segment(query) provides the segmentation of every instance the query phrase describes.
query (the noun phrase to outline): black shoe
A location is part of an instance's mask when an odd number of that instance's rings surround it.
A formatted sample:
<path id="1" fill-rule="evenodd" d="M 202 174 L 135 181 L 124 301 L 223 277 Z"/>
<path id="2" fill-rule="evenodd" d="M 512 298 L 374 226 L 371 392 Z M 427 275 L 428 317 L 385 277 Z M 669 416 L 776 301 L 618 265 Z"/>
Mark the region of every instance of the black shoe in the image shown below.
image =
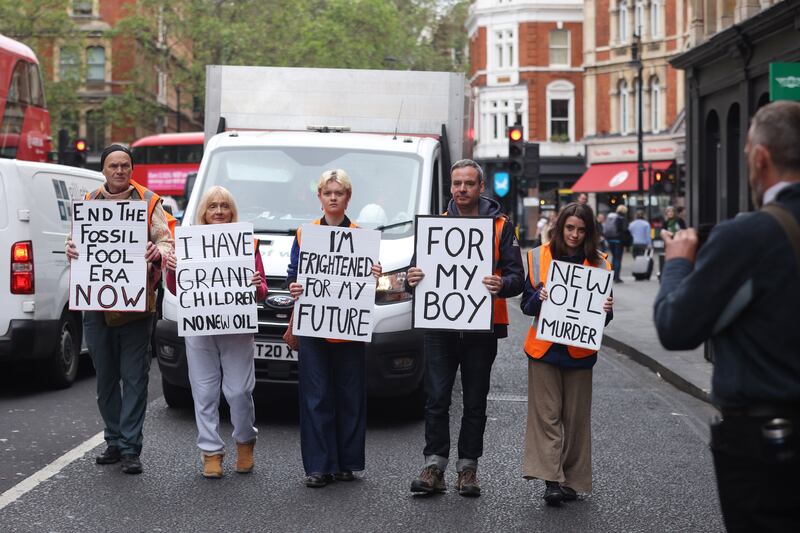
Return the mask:
<path id="1" fill-rule="evenodd" d="M 621 279 L 616 279 L 612 281 L 614 281 L 614 283 L 621 283 L 625 282 Z"/>
<path id="2" fill-rule="evenodd" d="M 118 463 L 121 459 L 121 453 L 118 447 L 114 445 L 109 445 L 100 455 L 96 456 L 95 463 L 101 465 L 105 465 Z"/>
<path id="3" fill-rule="evenodd" d="M 578 499 L 577 494 L 575 490 L 569 487 L 561 485 L 561 489 L 563 494 L 563 501 L 574 501 Z"/>
<path id="4" fill-rule="evenodd" d="M 306 477 L 305 483 L 307 487 L 312 488 L 321 488 L 326 486 L 334 480 L 333 476 L 329 474 L 311 474 Z"/>
<path id="5" fill-rule="evenodd" d="M 446 483 L 444 479 L 444 473 L 434 465 L 423 468 L 421 473 L 412 483 L 410 489 L 411 493 L 416 493 L 429 494 L 446 492 Z"/>
<path id="6" fill-rule="evenodd" d="M 554 506 L 559 506 L 564 498 L 564 494 L 561 486 L 558 482 L 552 481 L 546 481 L 546 489 L 542 498 L 546 501 L 547 505 Z"/>
<path id="7" fill-rule="evenodd" d="M 338 472 L 333 476 L 336 481 L 350 482 L 355 480 L 355 477 L 352 471 L 348 470 L 344 470 L 339 472 Z"/>
<path id="8" fill-rule="evenodd" d="M 124 473 L 129 474 L 140 474 L 144 471 L 138 455 L 132 454 L 126 454 L 121 457 L 122 464 L 121 468 Z"/>

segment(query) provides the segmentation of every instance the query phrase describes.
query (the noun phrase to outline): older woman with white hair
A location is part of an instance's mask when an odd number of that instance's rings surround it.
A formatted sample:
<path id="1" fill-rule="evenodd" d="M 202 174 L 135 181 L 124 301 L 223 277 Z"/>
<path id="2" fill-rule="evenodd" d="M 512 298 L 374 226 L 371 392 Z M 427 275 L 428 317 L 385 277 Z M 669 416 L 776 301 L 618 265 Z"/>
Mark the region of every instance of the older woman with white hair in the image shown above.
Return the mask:
<path id="1" fill-rule="evenodd" d="M 353 481 L 355 472 L 365 469 L 366 391 L 365 347 L 363 342 L 352 342 L 301 336 L 298 357 L 301 451 L 306 477 L 306 487 L 321 488 L 333 481 Z M 345 213 L 352 195 L 351 179 L 343 169 L 325 171 L 319 179 L 317 193 L 323 212 L 323 217 L 312 222 L 319 225 L 356 228 Z M 287 278 L 291 295 L 296 299 L 303 294 L 303 285 L 296 281 L 297 277 L 301 234 L 299 229 L 292 248 Z M 377 278 L 383 273 L 379 263 L 372 267 L 372 274 Z"/>
<path id="2" fill-rule="evenodd" d="M 250 333 L 186 337 L 187 364 L 195 410 L 195 415 L 198 431 L 197 444 L 200 449 L 203 463 L 203 476 L 207 478 L 220 478 L 223 474 L 222 464 L 224 456 L 225 444 L 219 433 L 220 387 L 230 407 L 230 417 L 234 428 L 233 435 L 237 450 L 237 458 L 235 468 L 236 473 L 250 473 L 254 467 L 253 453 L 258 432 L 255 426 L 255 411 L 252 395 L 255 384 L 254 359 L 254 335 Z M 238 212 L 234 199 L 228 190 L 220 186 L 214 186 L 203 194 L 197 212 L 196 224 L 223 224 L 238 222 Z M 249 282 L 256 290 L 257 302 L 266 299 L 267 287 L 263 264 L 256 245 L 255 270 Z M 167 288 L 175 295 L 176 289 L 176 259 L 174 254 L 167 257 Z"/>

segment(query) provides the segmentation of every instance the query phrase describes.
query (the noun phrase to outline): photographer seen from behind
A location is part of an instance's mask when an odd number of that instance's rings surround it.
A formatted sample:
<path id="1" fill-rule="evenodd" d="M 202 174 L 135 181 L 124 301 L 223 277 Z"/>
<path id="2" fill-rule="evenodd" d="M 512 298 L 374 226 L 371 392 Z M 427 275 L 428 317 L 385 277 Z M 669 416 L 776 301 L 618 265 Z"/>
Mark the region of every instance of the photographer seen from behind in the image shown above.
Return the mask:
<path id="1" fill-rule="evenodd" d="M 711 444 L 722 511 L 728 531 L 795 531 L 800 523 L 800 495 L 794 485 L 800 474 L 800 329 L 796 325 L 795 303 L 800 299 L 800 127 L 800 103 L 782 101 L 763 106 L 754 116 L 748 135 L 745 150 L 754 205 L 763 209 L 717 224 L 699 253 L 697 232 L 693 229 L 678 231 L 674 236 L 664 230 L 666 262 L 655 306 L 655 321 L 661 343 L 669 350 L 692 349 L 711 338 L 715 358 L 712 382 L 712 399 L 723 417 L 711 426 Z"/>

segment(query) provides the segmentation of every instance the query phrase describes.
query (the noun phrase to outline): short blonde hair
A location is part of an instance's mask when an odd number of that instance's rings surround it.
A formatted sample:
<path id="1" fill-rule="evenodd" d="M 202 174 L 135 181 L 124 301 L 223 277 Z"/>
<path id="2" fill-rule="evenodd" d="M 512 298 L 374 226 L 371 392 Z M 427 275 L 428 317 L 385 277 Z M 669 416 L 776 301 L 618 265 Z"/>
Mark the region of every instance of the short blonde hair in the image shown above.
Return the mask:
<path id="1" fill-rule="evenodd" d="M 348 193 L 352 193 L 352 183 L 350 178 L 346 172 L 342 169 L 334 169 L 323 172 L 320 178 L 317 185 L 318 194 L 326 184 L 332 181 L 340 184 Z"/>
<path id="2" fill-rule="evenodd" d="M 222 198 L 222 200 L 229 204 L 232 214 L 231 222 L 238 222 L 238 211 L 235 200 L 230 192 L 225 188 L 221 186 L 212 186 L 202 196 L 197 210 L 195 222 L 196 224 L 201 225 L 207 224 L 205 217 L 206 212 L 213 199 L 218 196 Z"/>
<path id="3" fill-rule="evenodd" d="M 624 205 L 619 205 L 616 209 L 616 213 L 623 215 L 626 215 L 628 211 L 628 208 Z"/>

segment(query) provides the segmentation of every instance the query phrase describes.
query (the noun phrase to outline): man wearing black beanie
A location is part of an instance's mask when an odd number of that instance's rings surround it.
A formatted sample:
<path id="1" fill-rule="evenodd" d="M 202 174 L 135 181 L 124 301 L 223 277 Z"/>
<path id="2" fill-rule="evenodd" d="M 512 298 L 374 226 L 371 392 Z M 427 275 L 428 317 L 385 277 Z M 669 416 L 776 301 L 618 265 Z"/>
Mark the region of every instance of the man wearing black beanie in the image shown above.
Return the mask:
<path id="1" fill-rule="evenodd" d="M 149 372 L 152 355 L 150 349 L 155 306 L 155 289 L 161 274 L 161 257 L 174 251 L 174 244 L 167 215 L 163 209 L 158 195 L 131 180 L 133 165 L 132 155 L 129 149 L 119 144 L 112 144 L 104 149 L 101 155 L 101 167 L 107 183 L 86 197 L 92 200 L 145 200 L 148 205 L 148 240 L 145 253 L 148 271 L 147 310 L 143 312 L 117 312 L 87 311 L 84 315 L 84 330 L 97 378 L 97 402 L 105 427 L 106 450 L 96 458 L 96 464 L 114 464 L 121 461 L 123 473 L 138 474 L 143 470 L 140 458 L 142 446 L 142 431 L 146 409 Z M 78 258 L 77 248 L 68 237 L 66 252 L 69 260 Z"/>

